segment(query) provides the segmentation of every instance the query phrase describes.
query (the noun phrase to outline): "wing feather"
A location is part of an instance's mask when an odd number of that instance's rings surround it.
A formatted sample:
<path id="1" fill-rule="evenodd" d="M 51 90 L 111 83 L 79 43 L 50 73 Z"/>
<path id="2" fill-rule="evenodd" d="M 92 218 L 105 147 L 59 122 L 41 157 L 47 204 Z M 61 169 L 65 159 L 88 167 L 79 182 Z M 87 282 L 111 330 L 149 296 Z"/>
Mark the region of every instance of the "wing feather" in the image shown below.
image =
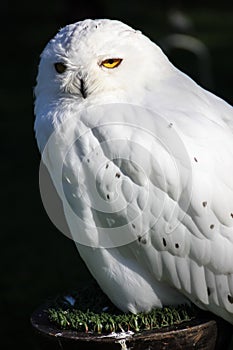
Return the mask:
<path id="1" fill-rule="evenodd" d="M 68 153 L 60 155 L 64 162 L 64 172 L 69 180 L 65 187 L 69 206 L 65 206 L 66 215 L 72 232 L 79 239 L 77 233 L 82 231 L 81 238 L 89 240 L 89 245 L 100 246 L 107 250 L 116 249 L 119 265 L 127 263 L 127 251 L 118 248 L 126 243 L 129 252 L 128 263 L 134 270 L 135 276 L 144 274 L 153 286 L 157 298 L 151 298 L 151 306 L 166 302 L 173 303 L 177 302 L 177 294 L 173 295 L 170 289 L 165 293 L 160 293 L 157 282 L 169 286 L 190 299 L 199 306 L 214 312 L 232 322 L 233 316 L 232 304 L 233 232 L 233 179 L 228 172 L 233 173 L 233 138 L 223 121 L 216 122 L 216 117 L 208 120 L 202 112 L 190 116 L 186 111 L 169 113 L 169 120 L 156 113 L 143 109 L 143 118 L 137 106 L 123 107 L 125 113 L 109 106 L 81 117 L 79 123 L 85 131 Z M 94 253 L 87 263 L 97 279 L 102 279 L 95 267 Z M 73 133 L 79 135 L 80 125 L 73 127 Z M 78 213 L 81 223 L 71 212 Z M 114 228 L 119 236 L 110 235 Z M 108 294 L 115 293 L 112 289 L 108 289 L 106 283 Z M 137 300 L 131 309 L 136 310 Z M 124 240 L 119 242 L 120 235 L 124 236 Z M 106 258 L 106 270 L 109 262 Z"/>

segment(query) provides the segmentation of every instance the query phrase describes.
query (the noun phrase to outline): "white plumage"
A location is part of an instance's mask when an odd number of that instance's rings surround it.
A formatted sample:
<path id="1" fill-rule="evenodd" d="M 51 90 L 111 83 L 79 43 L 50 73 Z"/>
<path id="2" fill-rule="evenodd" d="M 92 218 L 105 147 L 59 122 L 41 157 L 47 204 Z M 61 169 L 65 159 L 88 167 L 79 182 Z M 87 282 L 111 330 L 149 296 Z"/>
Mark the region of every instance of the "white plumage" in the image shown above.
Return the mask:
<path id="1" fill-rule="evenodd" d="M 87 20 L 64 27 L 48 44 L 42 54 L 35 92 L 36 136 L 43 158 L 62 201 L 67 222 L 80 254 L 100 286 L 113 302 L 122 310 L 136 312 L 168 304 L 178 304 L 190 300 L 200 307 L 217 314 L 233 324 L 233 113 L 230 105 L 202 88 L 172 65 L 157 45 L 152 42 L 141 33 L 118 21 L 112 20 Z"/>

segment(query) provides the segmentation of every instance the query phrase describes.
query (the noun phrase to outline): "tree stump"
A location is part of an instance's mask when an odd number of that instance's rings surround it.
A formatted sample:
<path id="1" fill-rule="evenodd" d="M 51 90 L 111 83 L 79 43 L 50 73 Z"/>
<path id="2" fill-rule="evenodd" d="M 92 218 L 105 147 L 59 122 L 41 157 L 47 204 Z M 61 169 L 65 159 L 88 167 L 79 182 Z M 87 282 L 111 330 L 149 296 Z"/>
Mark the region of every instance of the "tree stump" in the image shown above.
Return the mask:
<path id="1" fill-rule="evenodd" d="M 43 305 L 35 310 L 31 317 L 31 324 L 36 334 L 39 347 L 42 350 L 57 350 L 61 349 L 66 350 L 76 349 L 95 350 L 109 350 L 113 349 L 124 350 L 150 350 L 154 349 L 159 350 L 178 350 L 182 349 L 189 350 L 226 350 L 229 345 L 232 334 L 232 326 L 228 323 L 216 317 L 196 319 L 188 322 L 185 322 L 177 326 L 165 327 L 158 330 L 140 332 L 128 337 L 124 339 L 117 339 L 113 337 L 79 332 L 71 330 L 60 329 L 49 320 L 47 311 L 49 305 Z"/>

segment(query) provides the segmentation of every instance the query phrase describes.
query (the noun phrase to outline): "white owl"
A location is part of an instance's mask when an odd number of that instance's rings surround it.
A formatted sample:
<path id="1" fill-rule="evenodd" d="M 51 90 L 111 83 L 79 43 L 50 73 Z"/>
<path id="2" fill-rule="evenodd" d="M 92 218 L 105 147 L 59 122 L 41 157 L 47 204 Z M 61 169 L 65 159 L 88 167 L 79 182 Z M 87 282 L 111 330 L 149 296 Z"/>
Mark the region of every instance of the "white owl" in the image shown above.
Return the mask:
<path id="1" fill-rule="evenodd" d="M 117 307 L 124 311 L 139 312 L 170 304 L 179 304 L 190 300 L 201 308 L 213 312 L 233 324 L 233 111 L 230 105 L 201 87 L 171 64 L 160 48 L 141 33 L 118 21 L 104 19 L 100 20 L 87 20 L 66 26 L 48 43 L 41 56 L 35 92 L 35 132 L 42 157 L 62 201 L 65 215 L 69 228 L 80 254 L 99 285 Z"/>

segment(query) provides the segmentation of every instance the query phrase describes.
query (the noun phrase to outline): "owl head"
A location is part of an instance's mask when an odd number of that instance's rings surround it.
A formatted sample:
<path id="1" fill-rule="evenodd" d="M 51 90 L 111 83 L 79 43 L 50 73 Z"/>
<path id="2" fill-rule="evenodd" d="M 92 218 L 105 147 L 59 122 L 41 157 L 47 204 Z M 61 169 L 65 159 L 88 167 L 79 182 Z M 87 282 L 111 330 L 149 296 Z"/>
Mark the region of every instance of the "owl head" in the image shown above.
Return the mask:
<path id="1" fill-rule="evenodd" d="M 83 102 L 96 100 L 100 102 L 107 98 L 115 99 L 115 101 L 126 101 L 130 102 L 135 101 L 135 94 L 139 89 L 139 96 L 144 91 L 149 90 L 153 80 L 159 82 L 168 72 L 169 62 L 158 46 L 151 41 L 139 31 L 133 29 L 127 25 L 115 20 L 88 20 L 90 19 L 68 25 L 59 31 L 57 35 L 49 42 L 42 53 L 41 58 L 35 91 L 36 99 L 42 95 L 48 103 L 54 100 L 68 98 L 83 103 Z"/>

